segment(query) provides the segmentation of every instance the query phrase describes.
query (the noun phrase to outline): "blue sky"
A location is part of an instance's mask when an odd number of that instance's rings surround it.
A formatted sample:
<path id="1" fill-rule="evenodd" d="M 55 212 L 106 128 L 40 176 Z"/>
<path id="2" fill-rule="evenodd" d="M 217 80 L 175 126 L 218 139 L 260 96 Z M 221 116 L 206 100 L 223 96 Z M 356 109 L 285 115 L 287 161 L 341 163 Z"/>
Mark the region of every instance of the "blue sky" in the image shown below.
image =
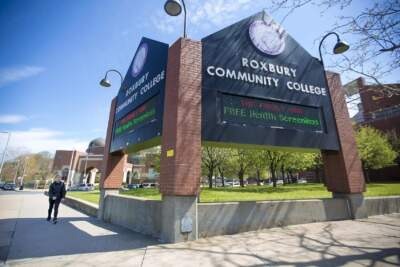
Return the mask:
<path id="1" fill-rule="evenodd" d="M 1 0 L 0 5 L 0 114 L 0 131 L 12 131 L 11 146 L 22 147 L 34 152 L 59 149 L 84 149 L 89 141 L 97 137 L 105 137 L 110 101 L 116 95 L 119 84 L 119 78 L 111 74 L 110 79 L 115 85 L 107 90 L 97 84 L 107 69 L 116 68 L 124 74 L 128 68 L 141 37 L 144 36 L 171 44 L 182 34 L 183 17 L 170 17 L 165 14 L 163 8 L 164 0 L 146 1 L 118 0 L 35 0 Z M 189 14 L 188 37 L 197 40 L 267 7 L 265 0 L 186 0 Z M 327 12 L 322 16 L 318 7 L 308 6 L 293 13 L 282 25 L 306 50 L 317 57 L 318 47 L 317 39 L 332 26 L 335 20 L 343 11 L 335 9 Z M 357 1 L 347 12 L 358 11 L 366 1 Z M 0 144 L 1 152 L 6 139 L 4 134 L 0 136 Z M 277 12 L 274 16 L 278 22 L 285 14 Z M 327 40 L 327 45 L 333 45 L 335 39 Z"/>

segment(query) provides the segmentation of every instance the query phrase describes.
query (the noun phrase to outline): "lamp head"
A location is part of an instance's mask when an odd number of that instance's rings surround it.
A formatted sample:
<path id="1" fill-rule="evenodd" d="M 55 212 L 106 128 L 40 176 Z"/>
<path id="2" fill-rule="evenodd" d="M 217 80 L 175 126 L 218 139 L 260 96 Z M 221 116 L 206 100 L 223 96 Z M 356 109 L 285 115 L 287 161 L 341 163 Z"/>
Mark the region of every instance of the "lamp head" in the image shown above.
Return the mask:
<path id="1" fill-rule="evenodd" d="M 105 78 L 104 78 L 100 81 L 100 85 L 104 87 L 110 87 L 111 85 L 110 81 L 109 81 Z"/>
<path id="2" fill-rule="evenodd" d="M 182 6 L 180 1 L 178 0 L 167 0 L 164 5 L 164 9 L 168 15 L 173 16 L 178 16 L 182 11 Z"/>
<path id="3" fill-rule="evenodd" d="M 345 52 L 350 48 L 349 44 L 345 43 L 347 42 L 342 41 L 339 39 L 337 43 L 335 45 L 333 51 L 334 54 L 340 54 Z"/>

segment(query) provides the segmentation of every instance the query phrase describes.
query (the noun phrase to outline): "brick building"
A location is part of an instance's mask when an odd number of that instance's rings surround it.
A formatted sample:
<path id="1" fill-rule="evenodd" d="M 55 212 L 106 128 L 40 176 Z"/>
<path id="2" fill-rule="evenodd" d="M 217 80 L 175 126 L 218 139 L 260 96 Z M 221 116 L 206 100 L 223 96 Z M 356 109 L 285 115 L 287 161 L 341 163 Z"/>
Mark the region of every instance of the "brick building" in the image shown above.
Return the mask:
<path id="1" fill-rule="evenodd" d="M 359 78 L 352 82 L 347 86 L 355 87 L 360 96 L 359 113 L 354 116 L 355 122 L 360 125 L 369 125 L 384 132 L 396 131 L 400 135 L 400 94 L 393 94 L 386 92 L 382 86 L 378 85 L 366 85 L 364 78 Z M 396 88 L 400 91 L 400 84 L 387 84 L 392 88 Z"/>
<path id="2" fill-rule="evenodd" d="M 56 152 L 52 169 L 54 173 L 61 175 L 63 180 L 68 182 L 68 186 L 72 186 L 84 183 L 89 183 L 91 184 L 98 183 L 103 167 L 103 161 L 105 150 L 104 151 L 105 143 L 103 138 L 97 138 L 90 142 L 85 152 L 74 150 L 57 150 Z M 123 181 L 126 182 L 130 178 L 132 171 L 132 164 L 125 162 L 123 176 Z"/>
<path id="3" fill-rule="evenodd" d="M 394 89 L 400 91 L 400 84 L 386 84 L 385 87 L 376 84 L 370 85 L 366 84 L 365 80 L 361 77 L 344 86 L 349 95 L 355 94 L 359 94 L 360 102 L 358 105 L 358 113 L 353 117 L 353 121 L 360 126 L 371 126 L 385 133 L 395 133 L 400 137 L 400 94 L 386 89 L 386 86 Z M 377 170 L 370 170 L 370 178 L 376 180 L 400 179 L 400 175 L 399 158 L 397 158 L 398 164 Z"/>

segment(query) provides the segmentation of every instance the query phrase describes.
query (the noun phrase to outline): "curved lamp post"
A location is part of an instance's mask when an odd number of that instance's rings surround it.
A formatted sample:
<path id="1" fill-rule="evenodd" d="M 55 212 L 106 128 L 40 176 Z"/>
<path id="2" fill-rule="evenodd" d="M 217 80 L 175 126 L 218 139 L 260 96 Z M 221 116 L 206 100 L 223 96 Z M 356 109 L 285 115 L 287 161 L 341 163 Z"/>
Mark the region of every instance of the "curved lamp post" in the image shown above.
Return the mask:
<path id="1" fill-rule="evenodd" d="M 346 52 L 350 47 L 346 42 L 342 41 L 341 40 L 339 36 L 336 32 L 329 32 L 322 38 L 319 44 L 319 50 L 320 60 L 323 66 L 324 68 L 324 66 L 321 49 L 323 42 L 327 37 L 331 35 L 335 35 L 337 39 L 337 41 L 333 49 L 333 53 L 336 54 L 340 54 Z"/>
<path id="2" fill-rule="evenodd" d="M 182 8 L 183 6 L 184 16 L 184 32 L 183 37 L 185 38 L 187 37 L 186 32 L 186 8 L 184 0 L 167 0 L 164 5 L 164 9 L 167 14 L 171 16 L 177 16 L 182 12 Z M 181 3 L 182 1 L 182 5 Z"/>
<path id="3" fill-rule="evenodd" d="M 110 87 L 111 85 L 111 83 L 108 79 L 107 81 L 107 76 L 109 72 L 114 72 L 118 74 L 120 76 L 121 80 L 121 85 L 123 82 L 123 77 L 121 73 L 117 70 L 113 69 L 107 71 L 104 78 L 100 81 L 100 85 L 104 87 Z"/>

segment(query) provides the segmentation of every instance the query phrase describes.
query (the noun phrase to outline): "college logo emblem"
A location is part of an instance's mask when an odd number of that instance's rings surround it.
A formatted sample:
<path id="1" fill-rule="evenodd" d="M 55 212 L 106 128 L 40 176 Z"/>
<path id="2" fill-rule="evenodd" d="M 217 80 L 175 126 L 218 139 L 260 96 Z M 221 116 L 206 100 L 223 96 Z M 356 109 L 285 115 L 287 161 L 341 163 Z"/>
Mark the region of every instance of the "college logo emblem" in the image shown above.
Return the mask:
<path id="1" fill-rule="evenodd" d="M 138 51 L 133 61 L 132 66 L 131 73 L 133 77 L 136 77 L 141 72 L 146 61 L 147 56 L 148 52 L 148 45 L 145 43 L 143 43 L 138 49 Z"/>
<path id="2" fill-rule="evenodd" d="M 278 55 L 284 51 L 285 47 L 285 43 L 286 33 L 280 25 L 276 23 L 271 19 L 266 21 L 262 20 L 256 20 L 252 22 L 249 28 L 249 35 L 252 42 L 254 46 L 262 52 L 266 54 L 274 56 Z"/>

